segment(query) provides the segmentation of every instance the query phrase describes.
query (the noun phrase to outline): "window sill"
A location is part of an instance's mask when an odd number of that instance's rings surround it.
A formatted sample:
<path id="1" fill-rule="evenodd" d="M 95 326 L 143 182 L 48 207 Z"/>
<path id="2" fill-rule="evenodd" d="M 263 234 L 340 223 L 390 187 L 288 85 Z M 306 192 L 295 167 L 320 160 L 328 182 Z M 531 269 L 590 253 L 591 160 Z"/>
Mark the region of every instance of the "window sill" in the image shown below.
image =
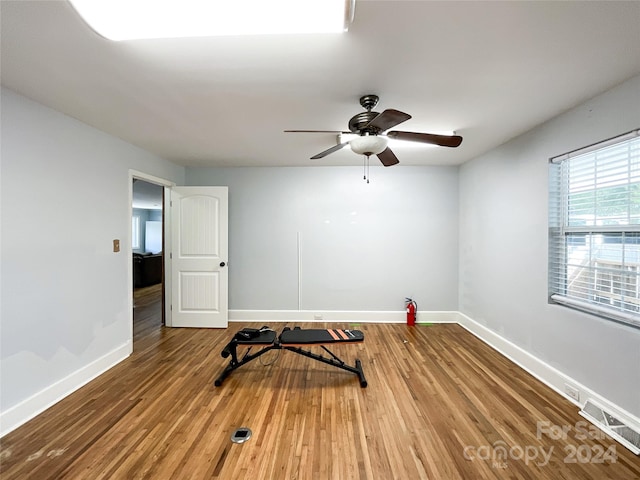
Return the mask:
<path id="1" fill-rule="evenodd" d="M 624 312 L 603 306 L 567 297 L 557 294 L 552 294 L 549 302 L 576 309 L 584 312 L 589 313 L 611 320 L 631 326 L 636 328 L 640 328 L 640 315 Z"/>

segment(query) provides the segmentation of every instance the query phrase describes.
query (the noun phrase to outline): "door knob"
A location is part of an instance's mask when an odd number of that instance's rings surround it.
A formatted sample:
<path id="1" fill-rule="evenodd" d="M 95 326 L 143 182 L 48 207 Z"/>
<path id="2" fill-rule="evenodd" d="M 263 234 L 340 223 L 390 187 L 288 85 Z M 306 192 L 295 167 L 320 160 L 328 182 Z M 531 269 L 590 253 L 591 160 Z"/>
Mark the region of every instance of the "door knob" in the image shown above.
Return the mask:
<path id="1" fill-rule="evenodd" d="M 224 261 L 222 262 L 220 262 L 220 267 L 224 267 L 226 264 Z"/>

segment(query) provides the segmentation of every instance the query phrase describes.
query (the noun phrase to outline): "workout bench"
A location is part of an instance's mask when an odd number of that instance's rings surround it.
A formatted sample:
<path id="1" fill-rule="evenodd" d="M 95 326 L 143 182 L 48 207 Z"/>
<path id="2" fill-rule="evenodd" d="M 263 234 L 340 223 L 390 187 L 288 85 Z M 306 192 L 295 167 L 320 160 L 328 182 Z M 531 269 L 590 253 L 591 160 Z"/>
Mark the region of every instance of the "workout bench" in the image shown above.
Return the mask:
<path id="1" fill-rule="evenodd" d="M 266 353 L 272 350 L 287 350 L 327 364 L 357 374 L 361 385 L 364 389 L 367 385 L 360 360 L 355 359 L 355 366 L 348 365 L 329 350 L 325 345 L 340 343 L 363 343 L 365 334 L 357 330 L 327 329 L 306 329 L 285 327 L 279 336 L 271 329 L 263 326 L 260 330 L 247 328 L 236 333 L 233 338 L 224 348 L 221 353 L 222 358 L 231 357 L 229 363 L 219 376 L 214 382 L 215 386 L 221 386 L 225 378 L 235 370 Z M 301 348 L 313 346 L 320 346 L 330 357 L 323 356 Z M 237 349 L 238 345 L 247 346 L 247 350 L 243 357 L 239 360 Z M 252 347 L 262 347 L 258 352 L 251 353 Z"/>

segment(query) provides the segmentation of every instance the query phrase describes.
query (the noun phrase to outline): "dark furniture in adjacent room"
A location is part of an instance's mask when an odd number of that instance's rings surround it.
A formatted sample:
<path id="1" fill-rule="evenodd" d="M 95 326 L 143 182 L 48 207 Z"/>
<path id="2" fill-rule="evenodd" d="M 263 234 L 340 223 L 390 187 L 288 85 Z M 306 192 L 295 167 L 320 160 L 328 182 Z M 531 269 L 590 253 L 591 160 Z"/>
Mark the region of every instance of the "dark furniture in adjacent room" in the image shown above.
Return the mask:
<path id="1" fill-rule="evenodd" d="M 139 288 L 157 284 L 162 282 L 162 254 L 138 253 L 133 253 L 133 278 L 134 288 Z"/>

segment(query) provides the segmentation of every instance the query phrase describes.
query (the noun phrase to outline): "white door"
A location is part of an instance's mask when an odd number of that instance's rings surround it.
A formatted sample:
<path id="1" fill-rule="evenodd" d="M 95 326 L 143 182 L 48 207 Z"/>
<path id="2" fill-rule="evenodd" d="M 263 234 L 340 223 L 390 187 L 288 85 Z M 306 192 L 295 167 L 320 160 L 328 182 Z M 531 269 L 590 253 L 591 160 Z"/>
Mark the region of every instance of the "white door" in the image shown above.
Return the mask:
<path id="1" fill-rule="evenodd" d="M 228 324 L 228 212 L 228 187 L 172 187 L 171 192 L 171 322 L 172 327 L 196 327 L 225 328 Z"/>

